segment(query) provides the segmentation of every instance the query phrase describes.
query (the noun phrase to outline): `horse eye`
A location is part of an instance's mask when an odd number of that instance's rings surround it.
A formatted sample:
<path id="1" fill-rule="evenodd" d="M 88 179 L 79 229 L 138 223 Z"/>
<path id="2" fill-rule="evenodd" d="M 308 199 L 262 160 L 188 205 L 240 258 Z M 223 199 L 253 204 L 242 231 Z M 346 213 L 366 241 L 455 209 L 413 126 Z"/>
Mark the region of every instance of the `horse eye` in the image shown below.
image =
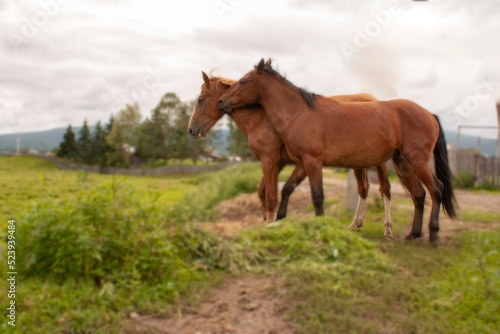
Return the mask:
<path id="1" fill-rule="evenodd" d="M 240 85 L 244 85 L 245 84 L 241 79 L 239 82 Z"/>
<path id="2" fill-rule="evenodd" d="M 199 98 L 198 101 L 198 103 L 200 103 L 204 101 L 206 99 L 204 98 Z"/>

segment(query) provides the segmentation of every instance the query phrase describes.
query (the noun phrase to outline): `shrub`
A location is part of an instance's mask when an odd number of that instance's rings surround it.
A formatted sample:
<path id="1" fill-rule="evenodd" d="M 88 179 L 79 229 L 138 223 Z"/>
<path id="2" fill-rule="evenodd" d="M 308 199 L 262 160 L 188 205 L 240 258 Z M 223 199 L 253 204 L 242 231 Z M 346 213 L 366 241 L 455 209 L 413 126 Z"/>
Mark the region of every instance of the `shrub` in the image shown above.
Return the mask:
<path id="1" fill-rule="evenodd" d="M 197 186 L 184 196 L 182 200 L 173 207 L 169 215 L 169 220 L 179 222 L 211 221 L 215 220 L 217 216 L 213 209 L 216 203 L 235 197 L 243 193 L 251 193 L 257 191 L 259 181 L 262 177 L 262 173 L 259 165 L 255 163 L 241 163 L 229 167 L 223 170 L 206 174 L 198 178 L 195 182 Z"/>
<path id="2" fill-rule="evenodd" d="M 474 188 L 474 176 L 469 173 L 465 172 L 460 172 L 462 173 L 457 174 L 454 179 L 454 187 L 459 188 L 465 189 L 470 188 Z"/>
<path id="3" fill-rule="evenodd" d="M 99 284 L 104 281 L 121 282 L 127 284 L 142 281 L 154 282 L 160 280 L 179 280 L 182 276 L 186 281 L 197 275 L 193 261 L 202 261 L 201 266 L 213 268 L 228 268 L 232 266 L 229 245 L 217 236 L 185 226 L 173 226 L 166 221 L 165 213 L 157 205 L 145 204 L 140 201 L 140 195 L 132 186 L 120 179 L 114 179 L 109 183 L 79 195 L 73 200 L 55 201 L 45 201 L 38 204 L 22 219 L 18 229 L 19 244 L 25 245 L 19 263 L 25 264 L 23 269 L 25 276 L 50 276 L 62 281 L 72 278 L 78 280 L 92 279 Z"/>

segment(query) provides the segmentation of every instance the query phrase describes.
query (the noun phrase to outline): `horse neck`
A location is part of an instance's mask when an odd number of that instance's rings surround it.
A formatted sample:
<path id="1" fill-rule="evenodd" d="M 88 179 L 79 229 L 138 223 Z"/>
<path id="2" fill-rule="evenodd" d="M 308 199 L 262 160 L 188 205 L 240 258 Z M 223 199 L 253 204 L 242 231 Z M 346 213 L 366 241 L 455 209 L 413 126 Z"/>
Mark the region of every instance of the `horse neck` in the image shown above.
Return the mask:
<path id="1" fill-rule="evenodd" d="M 250 109 L 246 108 L 241 108 L 243 109 L 237 109 L 230 113 L 229 115 L 245 135 L 247 137 L 248 137 L 249 125 L 252 112 Z"/>
<path id="2" fill-rule="evenodd" d="M 307 108 L 306 104 L 303 100 L 298 90 L 298 88 L 280 78 L 275 78 L 267 75 L 261 79 L 260 92 L 260 97 L 259 102 L 266 112 L 273 126 L 281 137 L 284 139 L 286 132 L 289 127 L 290 123 L 297 113 L 302 108 Z"/>

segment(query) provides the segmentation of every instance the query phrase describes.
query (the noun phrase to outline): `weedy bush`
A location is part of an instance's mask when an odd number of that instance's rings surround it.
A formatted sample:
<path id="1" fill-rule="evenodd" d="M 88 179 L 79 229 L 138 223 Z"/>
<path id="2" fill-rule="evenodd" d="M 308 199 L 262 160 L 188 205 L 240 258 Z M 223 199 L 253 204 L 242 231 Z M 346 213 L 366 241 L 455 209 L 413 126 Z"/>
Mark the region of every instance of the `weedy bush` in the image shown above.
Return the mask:
<path id="1" fill-rule="evenodd" d="M 375 251 L 375 244 L 355 233 L 348 231 L 341 221 L 323 217 L 299 221 L 289 221 L 273 228 L 262 227 L 250 230 L 241 235 L 240 244 L 251 245 L 252 249 L 258 250 L 260 257 L 265 258 L 267 262 L 287 263 L 297 261 L 320 261 L 333 262 L 346 259 L 350 260 L 363 258 L 378 259 L 379 253 Z"/>
<path id="2" fill-rule="evenodd" d="M 474 188 L 474 176 L 471 174 L 466 172 L 462 172 L 458 174 L 454 178 L 453 182 L 454 187 L 463 189 L 467 189 Z"/>
<path id="3" fill-rule="evenodd" d="M 136 282 L 151 282 L 186 279 L 196 276 L 196 267 L 193 262 L 197 260 L 203 266 L 213 268 L 224 268 L 235 267 L 230 245 L 217 236 L 186 226 L 173 226 L 167 221 L 164 210 L 154 204 L 145 204 L 140 201 L 140 196 L 131 185 L 121 179 L 115 179 L 109 183 L 78 195 L 74 200 L 44 201 L 38 204 L 22 219 L 18 229 L 19 243 L 25 245 L 25 251 L 20 253 L 20 263 L 24 264 L 23 272 L 27 276 L 49 276 L 61 281 L 69 279 L 82 280 L 91 279 L 100 284 L 104 282 L 121 282 L 125 284 Z"/>
<path id="4" fill-rule="evenodd" d="M 206 174 L 202 176 L 196 181 L 197 187 L 188 192 L 181 201 L 172 207 L 168 219 L 174 221 L 182 223 L 200 221 L 212 221 L 216 219 L 217 215 L 213 209 L 216 204 L 224 200 L 233 198 L 242 193 L 251 193 L 257 191 L 259 181 L 262 177 L 262 173 L 259 164 L 253 163 L 244 163 L 231 166 L 223 170 Z"/>

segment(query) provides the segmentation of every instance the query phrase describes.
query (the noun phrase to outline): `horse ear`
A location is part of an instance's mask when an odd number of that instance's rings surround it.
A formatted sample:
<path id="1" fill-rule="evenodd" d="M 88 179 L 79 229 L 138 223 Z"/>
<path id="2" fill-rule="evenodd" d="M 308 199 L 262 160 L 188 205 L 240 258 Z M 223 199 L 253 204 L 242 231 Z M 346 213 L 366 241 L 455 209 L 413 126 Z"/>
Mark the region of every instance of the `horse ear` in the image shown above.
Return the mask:
<path id="1" fill-rule="evenodd" d="M 202 71 L 202 73 L 203 79 L 205 83 L 208 86 L 206 87 L 210 86 L 210 82 L 209 78 L 206 73 Z"/>
<path id="2" fill-rule="evenodd" d="M 271 63 L 272 61 L 270 57 L 266 62 L 266 64 L 265 62 L 266 67 L 271 67 Z"/>
<path id="3" fill-rule="evenodd" d="M 257 73 L 259 73 L 260 74 L 263 70 L 265 66 L 265 63 L 263 58 L 262 58 L 259 63 L 257 67 Z"/>

